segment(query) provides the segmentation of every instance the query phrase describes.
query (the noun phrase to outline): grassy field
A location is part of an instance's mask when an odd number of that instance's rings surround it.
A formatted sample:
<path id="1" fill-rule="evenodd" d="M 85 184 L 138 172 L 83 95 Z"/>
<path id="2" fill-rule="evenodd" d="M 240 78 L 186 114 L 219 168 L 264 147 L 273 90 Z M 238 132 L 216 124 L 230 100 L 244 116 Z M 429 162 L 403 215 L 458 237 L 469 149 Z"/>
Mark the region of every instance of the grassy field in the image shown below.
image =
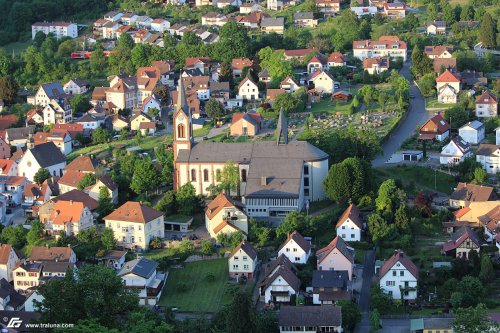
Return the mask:
<path id="1" fill-rule="evenodd" d="M 27 41 L 25 42 L 14 42 L 6 45 L 2 47 L 5 51 L 7 54 L 12 55 L 13 51 L 16 56 L 23 52 L 27 47 L 31 45 L 31 41 Z"/>
<path id="2" fill-rule="evenodd" d="M 426 98 L 426 108 L 436 108 L 447 109 L 457 105 L 458 104 L 452 104 L 438 103 L 438 101 L 436 97 L 429 97 L 431 98 Z"/>
<path id="3" fill-rule="evenodd" d="M 426 167 L 416 166 L 405 166 L 401 167 L 380 168 L 375 171 L 383 178 L 400 179 L 404 186 L 410 186 L 412 181 L 416 191 L 434 191 L 435 179 L 437 184 L 436 190 L 451 195 L 452 188 L 457 184 L 452 176 L 438 171 L 436 175 L 434 170 Z"/>
<path id="4" fill-rule="evenodd" d="M 314 113 L 331 113 L 335 114 L 335 113 L 339 112 L 343 114 L 348 114 L 350 102 L 346 102 L 338 101 L 340 102 L 332 101 L 328 100 L 330 99 L 325 99 L 318 103 L 312 105 L 310 111 Z"/>
<path id="5" fill-rule="evenodd" d="M 212 127 L 211 125 L 204 125 L 203 127 L 199 129 L 193 130 L 193 137 L 202 137 L 207 136 Z"/>
<path id="6" fill-rule="evenodd" d="M 172 248 L 163 248 L 165 249 L 153 250 L 149 250 L 141 255 L 145 257 L 152 260 L 158 260 L 167 257 L 173 256 L 175 254 L 175 250 Z"/>
<path id="7" fill-rule="evenodd" d="M 224 294 L 228 279 L 228 263 L 227 259 L 220 259 L 216 260 L 200 261 L 186 264 L 184 269 L 170 269 L 164 292 L 160 300 L 159 305 L 170 307 L 178 307 L 182 311 L 205 312 L 214 312 L 219 310 L 225 302 L 229 301 L 228 296 Z M 186 283 L 189 289 L 184 292 L 178 290 L 179 283 Z M 215 278 L 213 282 L 207 281 L 206 277 L 209 272 L 213 274 Z"/>

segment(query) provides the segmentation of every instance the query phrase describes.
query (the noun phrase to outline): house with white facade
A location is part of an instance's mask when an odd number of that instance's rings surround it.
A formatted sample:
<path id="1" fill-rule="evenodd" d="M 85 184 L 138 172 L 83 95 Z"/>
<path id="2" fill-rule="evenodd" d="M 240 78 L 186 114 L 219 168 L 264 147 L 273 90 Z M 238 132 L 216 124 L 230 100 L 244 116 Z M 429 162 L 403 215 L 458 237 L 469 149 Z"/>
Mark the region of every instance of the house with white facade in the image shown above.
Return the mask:
<path id="1" fill-rule="evenodd" d="M 438 96 L 438 102 L 440 103 L 453 104 L 458 102 L 458 95 L 460 91 L 460 85 L 461 81 L 457 76 L 448 70 L 444 72 L 436 78 L 436 89 Z"/>
<path id="2" fill-rule="evenodd" d="M 258 100 L 259 98 L 259 89 L 256 83 L 252 81 L 249 77 L 247 77 L 242 80 L 238 86 L 238 94 L 237 98 L 249 100 L 253 101 L 254 100 Z"/>
<path id="3" fill-rule="evenodd" d="M 41 278 L 42 274 L 42 270 L 43 264 L 36 262 L 33 263 L 29 262 L 19 264 L 13 271 L 14 286 L 15 290 L 21 293 L 25 293 L 29 289 L 33 287 L 37 287 L 40 283 Z"/>
<path id="4" fill-rule="evenodd" d="M 72 117 L 72 109 L 68 99 L 62 98 L 60 99 L 52 99 L 49 104 L 44 107 L 43 111 L 44 125 L 59 124 L 63 124 L 72 122 L 73 118 Z"/>
<path id="5" fill-rule="evenodd" d="M 98 261 L 103 263 L 105 265 L 104 266 L 112 268 L 116 271 L 120 271 L 124 265 L 125 263 L 127 251 L 109 250 L 101 256 L 97 258 Z"/>
<path id="6" fill-rule="evenodd" d="M 48 105 L 51 101 L 51 100 L 63 97 L 65 93 L 63 87 L 60 82 L 53 82 L 49 83 L 41 84 L 36 93 L 33 97 L 28 97 L 28 103 L 44 107 Z"/>
<path id="7" fill-rule="evenodd" d="M 363 223 L 361 217 L 359 208 L 355 204 L 350 204 L 348 208 L 344 212 L 340 218 L 336 226 L 336 234 L 346 241 L 361 241 L 361 234 L 363 230 Z"/>
<path id="8" fill-rule="evenodd" d="M 280 83 L 280 89 L 282 89 L 286 92 L 288 93 L 292 93 L 296 91 L 300 88 L 300 86 L 292 77 L 288 76 Z"/>
<path id="9" fill-rule="evenodd" d="M 479 121 L 475 120 L 465 124 L 459 128 L 459 136 L 465 141 L 471 144 L 479 144 L 485 137 L 485 125 Z"/>
<path id="10" fill-rule="evenodd" d="M 232 199 L 224 193 L 221 193 L 208 204 L 205 210 L 205 225 L 207 230 L 212 238 L 216 238 L 220 233 L 229 234 L 236 232 L 241 232 L 246 240 L 248 232 L 248 218 L 245 212 L 243 204 L 237 201 Z M 208 176 L 208 170 L 205 170 L 203 176 Z"/>
<path id="11" fill-rule="evenodd" d="M 256 251 L 247 241 L 243 240 L 231 253 L 228 260 L 229 262 L 229 277 L 239 279 L 239 277 L 244 277 L 248 279 L 253 279 L 258 260 Z"/>
<path id="12" fill-rule="evenodd" d="M 480 144 L 478 149 L 476 152 L 476 161 L 481 163 L 483 169 L 489 174 L 496 175 L 500 170 L 500 146 L 491 144 Z"/>
<path id="13" fill-rule="evenodd" d="M 470 251 L 476 251 L 479 255 L 480 248 L 483 242 L 480 238 L 477 233 L 468 226 L 465 225 L 457 231 L 451 236 L 451 240 L 446 243 L 442 245 L 442 249 L 441 251 L 443 254 L 457 258 L 462 258 L 466 259 L 470 258 Z"/>
<path id="14" fill-rule="evenodd" d="M 453 165 L 458 164 L 464 161 L 468 157 L 473 155 L 470 148 L 470 144 L 464 141 L 460 136 L 456 136 L 445 146 L 442 149 L 440 156 L 440 165 Z"/>
<path id="15" fill-rule="evenodd" d="M 289 333 L 302 332 L 306 333 L 327 332 L 337 333 L 344 332 L 342 326 L 342 307 L 330 305 L 316 306 L 307 305 L 305 306 L 281 306 L 279 311 L 278 320 L 278 324 L 280 333 Z"/>
<path id="16" fill-rule="evenodd" d="M 306 264 L 311 254 L 311 246 L 309 241 L 305 240 L 301 234 L 296 231 L 292 232 L 294 233 L 289 234 L 286 240 L 281 245 L 278 249 L 278 255 L 285 255 L 292 263 L 297 264 Z"/>
<path id="17" fill-rule="evenodd" d="M 290 303 L 292 295 L 297 295 L 300 290 L 301 281 L 296 275 L 297 269 L 286 256 L 282 255 L 269 265 L 264 274 L 264 278 L 260 284 L 259 288 L 260 292 L 260 296 L 264 296 L 264 302 L 267 304 L 271 302 L 276 303 Z"/>
<path id="18" fill-rule="evenodd" d="M 344 270 L 348 272 L 349 280 L 352 280 L 352 276 L 354 264 L 354 249 L 350 248 L 345 242 L 342 238 L 337 235 L 326 247 L 320 249 L 316 252 L 317 262 L 317 271 L 325 270 L 325 271 L 329 270 L 342 271 Z"/>
<path id="19" fill-rule="evenodd" d="M 64 22 L 37 22 L 32 24 L 32 39 L 34 40 L 37 33 L 41 32 L 47 35 L 50 33 L 54 35 L 57 40 L 63 37 L 67 37 L 74 38 L 78 37 L 78 28 L 76 23 Z"/>
<path id="20" fill-rule="evenodd" d="M 110 214 L 103 218 L 105 222 L 106 227 L 113 229 L 115 237 L 119 245 L 128 248 L 133 248 L 141 250 L 149 249 L 150 240 L 156 237 L 163 239 L 165 230 L 163 213 L 155 210 L 139 202 L 128 201 Z"/>
<path id="21" fill-rule="evenodd" d="M 398 57 L 403 59 L 405 62 L 407 58 L 407 44 L 396 36 L 381 36 L 378 41 L 367 40 L 355 41 L 353 43 L 353 56 L 361 60 L 366 58 L 381 57 Z"/>
<path id="22" fill-rule="evenodd" d="M 4 279 L 9 282 L 13 282 L 13 271 L 18 264 L 20 263 L 23 258 L 14 248 L 11 244 L 0 244 L 0 279 Z"/>
<path id="23" fill-rule="evenodd" d="M 405 253 L 401 250 L 397 250 L 392 257 L 385 261 L 384 265 L 380 268 L 379 275 L 380 281 L 379 283 L 382 290 L 396 300 L 414 301 L 417 297 L 417 289 L 419 274 L 419 269 Z"/>
<path id="24" fill-rule="evenodd" d="M 64 167 L 66 166 L 66 157 L 52 141 L 32 147 L 28 147 L 28 148 L 21 159 L 18 166 L 18 176 L 26 177 L 30 181 L 34 182 L 34 176 L 39 169 L 44 168 L 48 169 L 51 175 L 56 176 L 62 176 Z"/>
<path id="25" fill-rule="evenodd" d="M 363 61 L 363 69 L 369 73 L 371 75 L 377 75 L 388 70 L 389 68 L 390 62 L 390 58 L 388 57 L 377 57 L 373 58 L 365 58 Z"/>
<path id="26" fill-rule="evenodd" d="M 118 276 L 122 278 L 125 287 L 140 291 L 139 292 L 139 304 L 153 306 L 157 305 L 162 293 L 166 277 L 164 273 L 157 271 L 158 263 L 145 257 L 141 257 L 125 263 L 122 268 L 117 274 Z"/>
<path id="27" fill-rule="evenodd" d="M 82 202 L 78 202 L 58 200 L 54 206 L 48 222 L 44 226 L 45 230 L 52 234 L 56 235 L 63 231 L 68 236 L 76 236 L 81 231 L 90 229 L 94 224 L 94 220 L 92 212 Z"/>
<path id="28" fill-rule="evenodd" d="M 169 22 L 165 19 L 160 18 L 156 18 L 151 21 L 150 27 L 151 31 L 162 32 L 162 33 L 166 31 L 170 28 L 170 22 Z"/>
<path id="29" fill-rule="evenodd" d="M 20 205 L 23 201 L 22 196 L 24 188 L 27 183 L 26 177 L 14 176 L 0 176 L 0 192 L 6 199 L 6 203 L 9 207 L 16 206 Z"/>
<path id="30" fill-rule="evenodd" d="M 427 35 L 439 35 L 446 34 L 446 22 L 444 21 L 433 21 L 435 22 L 431 22 L 426 28 Z"/>
<path id="31" fill-rule="evenodd" d="M 419 140 L 435 140 L 441 142 L 448 138 L 450 134 L 450 126 L 448 122 L 443 118 L 441 114 L 437 114 L 431 118 L 420 127 L 419 132 Z"/>
<path id="32" fill-rule="evenodd" d="M 496 96 L 487 90 L 485 90 L 481 95 L 476 98 L 476 105 L 475 110 L 476 116 L 481 118 L 485 117 L 496 117 L 498 114 L 498 100 Z"/>
<path id="33" fill-rule="evenodd" d="M 85 94 L 88 90 L 90 86 L 88 82 L 84 80 L 78 79 L 70 79 L 65 85 L 64 83 L 63 89 L 65 93 L 69 95 L 80 94 Z"/>
<path id="34" fill-rule="evenodd" d="M 349 286 L 349 279 L 347 271 L 337 271 L 333 270 L 327 271 L 322 271 L 314 270 L 312 276 L 312 284 L 313 304 L 318 305 L 332 305 L 341 300 L 345 300 L 352 301 L 352 293 Z"/>
<path id="35" fill-rule="evenodd" d="M 369 16 L 373 17 L 378 11 L 377 7 L 375 6 L 359 6 L 355 7 L 351 7 L 350 9 L 356 14 L 358 18 L 362 18 L 364 16 Z"/>
<path id="36" fill-rule="evenodd" d="M 309 87 L 313 87 L 316 91 L 321 93 L 332 94 L 335 89 L 335 83 L 334 79 L 329 72 L 321 70 L 317 70 L 317 71 L 310 75 L 306 80 Z"/>

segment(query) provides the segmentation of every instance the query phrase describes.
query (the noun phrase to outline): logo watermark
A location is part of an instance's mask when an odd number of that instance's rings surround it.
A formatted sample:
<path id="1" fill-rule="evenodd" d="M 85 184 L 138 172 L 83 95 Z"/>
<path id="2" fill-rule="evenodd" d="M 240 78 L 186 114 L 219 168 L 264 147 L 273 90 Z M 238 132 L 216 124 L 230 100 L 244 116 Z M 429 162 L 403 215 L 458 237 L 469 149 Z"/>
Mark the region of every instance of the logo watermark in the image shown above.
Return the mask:
<path id="1" fill-rule="evenodd" d="M 70 328 L 74 327 L 74 324 L 66 323 L 34 323 L 32 324 L 28 323 L 24 324 L 24 325 L 27 329 L 32 328 L 43 328 L 47 329 L 62 328 Z M 13 317 L 9 319 L 8 317 L 3 317 L 3 321 L 7 323 L 6 328 L 20 328 L 22 324 L 23 326 L 23 321 L 21 318 L 17 317 Z"/>

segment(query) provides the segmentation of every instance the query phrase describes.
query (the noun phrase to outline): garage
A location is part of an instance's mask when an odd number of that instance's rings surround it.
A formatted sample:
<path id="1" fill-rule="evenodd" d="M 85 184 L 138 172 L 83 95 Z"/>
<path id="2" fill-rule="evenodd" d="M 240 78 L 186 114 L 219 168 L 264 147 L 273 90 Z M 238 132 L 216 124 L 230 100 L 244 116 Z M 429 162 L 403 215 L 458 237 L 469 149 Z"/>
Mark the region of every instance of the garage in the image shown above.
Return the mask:
<path id="1" fill-rule="evenodd" d="M 405 150 L 407 151 L 402 151 L 401 153 L 403 157 L 403 161 L 420 161 L 423 157 L 423 152 L 419 150 Z"/>

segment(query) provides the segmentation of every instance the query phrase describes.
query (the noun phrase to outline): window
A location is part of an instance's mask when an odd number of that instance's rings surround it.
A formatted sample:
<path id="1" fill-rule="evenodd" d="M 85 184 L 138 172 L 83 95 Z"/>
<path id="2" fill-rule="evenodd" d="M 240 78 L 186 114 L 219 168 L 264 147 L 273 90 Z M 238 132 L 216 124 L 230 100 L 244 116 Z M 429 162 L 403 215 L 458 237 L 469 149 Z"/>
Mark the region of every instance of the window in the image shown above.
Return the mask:
<path id="1" fill-rule="evenodd" d="M 286 252 L 290 252 L 290 249 L 288 248 L 286 248 Z"/>
<path id="2" fill-rule="evenodd" d="M 386 286 L 395 286 L 395 281 L 386 281 Z"/>
<path id="3" fill-rule="evenodd" d="M 309 186 L 309 178 L 304 178 L 304 186 Z"/>
<path id="4" fill-rule="evenodd" d="M 185 138 L 185 128 L 184 124 L 179 124 L 177 127 L 177 137 L 180 138 Z"/>
<path id="5" fill-rule="evenodd" d="M 221 171 L 222 170 L 218 169 L 216 171 L 216 180 L 219 181 L 220 181 L 221 177 Z"/>
<path id="6" fill-rule="evenodd" d="M 247 256 L 243 256 L 243 260 L 245 261 L 249 259 L 248 258 Z"/>
<path id="7" fill-rule="evenodd" d="M 342 229 L 345 229 L 346 228 L 345 225 L 342 225 Z"/>
<path id="8" fill-rule="evenodd" d="M 208 182 L 209 180 L 209 174 L 208 169 L 204 169 L 203 172 L 204 182 Z"/>
<path id="9" fill-rule="evenodd" d="M 402 271 L 404 270 L 400 271 L 400 276 L 404 276 L 404 271 Z"/>
<path id="10" fill-rule="evenodd" d="M 196 181 L 196 171 L 195 169 L 191 169 L 191 181 Z"/>
<path id="11" fill-rule="evenodd" d="M 241 180 L 242 182 L 246 182 L 247 180 L 247 171 L 246 169 L 242 169 L 241 172 Z"/>
<path id="12" fill-rule="evenodd" d="M 353 234 L 351 234 L 351 238 L 355 238 L 355 235 Z"/>
<path id="13" fill-rule="evenodd" d="M 293 252 L 297 252 L 297 248 L 293 248 Z"/>
<path id="14" fill-rule="evenodd" d="M 295 261 L 300 261 L 300 257 L 295 257 Z"/>
<path id="15" fill-rule="evenodd" d="M 393 271 L 393 276 L 397 276 L 397 271 Z"/>
<path id="16" fill-rule="evenodd" d="M 247 270 L 249 269 L 249 266 L 248 265 L 244 265 L 244 269 Z"/>
<path id="17" fill-rule="evenodd" d="M 234 259 L 235 260 L 239 260 L 239 257 L 235 256 Z"/>
<path id="18" fill-rule="evenodd" d="M 233 269 L 238 269 L 238 265 L 233 265 Z"/>

